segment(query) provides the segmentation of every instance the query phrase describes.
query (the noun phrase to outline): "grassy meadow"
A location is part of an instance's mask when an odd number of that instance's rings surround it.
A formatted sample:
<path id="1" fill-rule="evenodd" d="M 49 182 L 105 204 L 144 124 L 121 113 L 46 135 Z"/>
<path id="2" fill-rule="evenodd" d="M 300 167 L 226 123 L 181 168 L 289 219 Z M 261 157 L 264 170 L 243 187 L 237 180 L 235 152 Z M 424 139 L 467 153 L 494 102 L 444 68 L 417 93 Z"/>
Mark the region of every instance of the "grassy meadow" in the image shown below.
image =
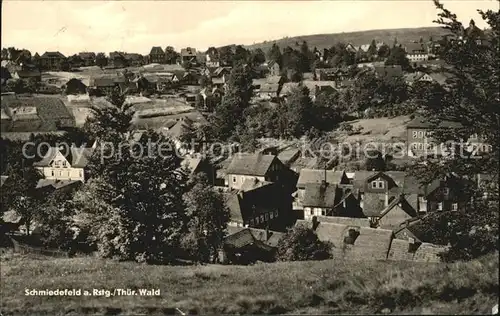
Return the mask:
<path id="1" fill-rule="evenodd" d="M 498 303 L 498 254 L 467 263 L 443 264 L 430 264 L 403 262 L 362 262 L 337 260 L 265 264 L 261 263 L 251 266 L 228 266 L 216 265 L 194 266 L 160 266 L 110 261 L 93 258 L 51 259 L 7 253 L 2 256 L 1 269 L 1 315 L 35 314 L 40 315 L 95 314 L 171 314 L 174 308 L 190 314 L 346 314 L 390 313 L 407 314 L 478 314 L 491 313 L 492 306 Z M 132 289 L 149 288 L 160 289 L 160 296 L 61 297 L 24 296 L 25 289 L 57 289 Z"/>

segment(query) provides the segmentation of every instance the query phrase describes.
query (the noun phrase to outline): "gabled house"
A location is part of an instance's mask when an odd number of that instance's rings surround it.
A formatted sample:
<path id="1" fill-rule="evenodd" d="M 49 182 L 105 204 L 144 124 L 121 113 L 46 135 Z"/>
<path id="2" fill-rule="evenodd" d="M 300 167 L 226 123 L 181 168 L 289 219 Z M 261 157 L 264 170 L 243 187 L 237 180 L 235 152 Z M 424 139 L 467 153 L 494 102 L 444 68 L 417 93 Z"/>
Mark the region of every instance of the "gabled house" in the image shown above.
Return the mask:
<path id="1" fill-rule="evenodd" d="M 405 172 L 393 171 L 384 172 L 366 171 L 356 171 L 354 178 L 354 194 L 356 195 L 365 216 L 369 218 L 374 227 L 378 227 L 379 223 L 381 217 L 385 217 L 385 222 L 392 224 L 403 219 L 403 221 L 418 215 L 419 203 L 420 184 L 415 178 L 407 176 Z M 397 211 L 392 211 L 397 205 L 398 207 Z M 403 215 L 399 210 L 401 209 L 406 213 Z"/>
<path id="2" fill-rule="evenodd" d="M 278 63 L 274 61 L 270 61 L 268 64 L 269 72 L 269 76 L 280 76 L 281 74 L 281 69 Z"/>
<path id="3" fill-rule="evenodd" d="M 351 53 L 356 53 L 358 50 L 358 48 L 353 45 L 354 44 L 349 43 L 345 46 L 345 50 Z"/>
<path id="4" fill-rule="evenodd" d="M 140 55 L 142 54 L 134 53 L 124 53 L 124 57 L 127 65 L 130 66 L 135 66 L 135 67 L 144 65 L 144 56 Z"/>
<path id="5" fill-rule="evenodd" d="M 68 153 L 64 153 L 64 149 L 60 149 L 55 147 L 50 147 L 44 157 L 39 161 L 34 163 L 33 166 L 41 172 L 44 177 L 44 180 L 53 180 L 55 184 L 58 181 L 78 181 L 85 182 L 85 169 L 88 163 L 88 161 L 93 152 L 94 148 L 79 148 L 75 146 L 71 146 L 67 152 Z"/>
<path id="6" fill-rule="evenodd" d="M 301 202 L 303 209 L 303 219 L 310 220 L 315 216 L 331 216 L 335 214 L 335 209 L 342 198 L 343 192 L 337 185 L 327 183 L 326 181 L 322 181 L 322 183 L 310 183 L 305 185 L 303 198 Z"/>
<path id="7" fill-rule="evenodd" d="M 112 92 L 116 87 L 121 88 L 126 82 L 125 76 L 119 75 L 115 75 L 113 76 L 107 76 L 91 77 L 89 81 L 89 88 L 92 92 L 96 92 L 99 94 L 108 94 Z"/>
<path id="8" fill-rule="evenodd" d="M 465 40 L 470 40 L 474 41 L 477 45 L 488 45 L 489 43 L 487 36 L 486 36 L 484 31 L 478 28 L 475 23 L 474 20 L 471 19 L 468 27 L 463 31 L 465 38 Z"/>
<path id="9" fill-rule="evenodd" d="M 222 90 L 223 89 L 221 89 L 217 87 L 209 88 L 211 87 L 204 87 L 200 92 L 200 96 L 202 97 L 203 101 L 203 107 L 208 110 L 213 110 L 216 105 L 220 103 L 224 94 Z"/>
<path id="10" fill-rule="evenodd" d="M 285 168 L 284 166 L 275 155 L 251 154 L 246 154 L 238 153 L 233 158 L 226 172 L 227 176 L 227 186 L 231 189 L 241 189 L 245 181 L 249 179 L 256 179 L 260 181 L 266 181 L 275 182 L 280 180 L 279 177 Z"/>
<path id="11" fill-rule="evenodd" d="M 149 54 L 149 62 L 152 63 L 157 63 L 161 64 L 165 62 L 165 53 L 161 47 L 159 46 L 153 46 Z"/>
<path id="12" fill-rule="evenodd" d="M 463 211 L 470 197 L 465 194 L 465 187 L 467 183 L 465 179 L 458 178 L 452 174 L 450 174 L 441 179 L 436 179 L 421 188 L 419 196 L 419 213 L 422 214 L 439 211 Z"/>
<path id="13" fill-rule="evenodd" d="M 57 51 L 58 52 L 45 52 L 40 58 L 40 66 L 42 69 L 49 70 L 61 70 L 61 68 L 62 64 L 66 61 L 66 57 L 61 53 Z"/>
<path id="14" fill-rule="evenodd" d="M 197 62 L 197 52 L 195 48 L 187 47 L 188 48 L 181 49 L 180 58 L 181 56 L 181 62 L 188 62 L 196 64 Z"/>
<path id="15" fill-rule="evenodd" d="M 411 86 L 417 82 L 433 82 L 434 80 L 430 75 L 423 72 L 417 71 L 419 72 L 405 74 L 404 77 L 404 79 L 407 85 L 410 86 Z"/>
<path id="16" fill-rule="evenodd" d="M 114 52 L 110 52 L 109 55 L 109 63 L 107 67 L 110 68 L 123 68 L 128 66 L 127 61 L 125 57 L 125 53 L 124 52 L 120 52 L 116 51 Z"/>
<path id="17" fill-rule="evenodd" d="M 288 83 L 284 83 L 279 93 L 279 97 L 281 98 L 285 98 L 289 96 L 292 92 L 294 89 L 298 88 L 301 84 L 302 83 L 294 82 L 286 82 Z"/>
<path id="18" fill-rule="evenodd" d="M 64 84 L 62 88 L 66 95 L 75 94 L 83 94 L 87 93 L 87 87 L 80 79 L 72 78 L 71 79 L 67 81 L 65 85 Z"/>

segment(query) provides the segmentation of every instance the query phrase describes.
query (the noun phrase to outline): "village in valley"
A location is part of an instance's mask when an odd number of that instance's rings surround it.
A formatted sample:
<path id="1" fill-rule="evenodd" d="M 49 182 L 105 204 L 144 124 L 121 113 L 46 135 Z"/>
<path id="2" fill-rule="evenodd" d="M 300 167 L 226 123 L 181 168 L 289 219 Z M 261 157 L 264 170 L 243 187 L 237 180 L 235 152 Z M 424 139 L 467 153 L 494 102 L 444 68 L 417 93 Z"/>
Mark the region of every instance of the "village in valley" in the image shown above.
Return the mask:
<path id="1" fill-rule="evenodd" d="M 191 47 L 153 46 L 146 55 L 130 52 L 76 52 L 70 56 L 57 51 L 38 52 L 11 47 L 1 49 L 1 93 L 2 217 L 0 224 L 3 249 L 59 257 L 86 256 L 96 252 L 100 257 L 148 263 L 250 265 L 266 262 L 339 259 L 346 260 L 440 263 L 456 255 L 455 249 L 469 248 L 448 233 L 455 218 L 470 217 L 474 205 L 498 206 L 492 196 L 498 195 L 498 166 L 488 169 L 499 154 L 494 132 L 442 114 L 446 103 L 449 107 L 461 78 L 450 52 L 467 46 L 482 52 L 492 48 L 492 30 L 482 30 L 470 19 L 460 31 L 429 27 L 426 36 L 396 36 L 385 30 L 367 42 L 337 41 L 316 45 L 301 37 L 249 45 L 230 45 L 202 50 Z M 142 148 L 160 149 L 160 142 L 168 143 L 171 151 L 166 156 L 146 156 Z M 463 159 L 473 161 L 468 167 L 453 169 L 451 162 Z M 455 143 L 446 145 L 440 133 L 455 135 Z M 484 227 L 499 227 L 493 220 Z M 483 169 L 469 167 L 479 162 Z"/>

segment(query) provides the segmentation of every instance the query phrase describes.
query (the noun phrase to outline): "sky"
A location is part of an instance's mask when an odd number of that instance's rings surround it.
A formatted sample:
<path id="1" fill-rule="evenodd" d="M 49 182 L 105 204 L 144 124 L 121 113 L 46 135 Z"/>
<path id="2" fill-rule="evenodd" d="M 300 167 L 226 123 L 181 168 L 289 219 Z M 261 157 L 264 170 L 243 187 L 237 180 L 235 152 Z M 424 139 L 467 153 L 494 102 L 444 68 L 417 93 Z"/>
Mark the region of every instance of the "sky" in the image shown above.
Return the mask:
<path id="1" fill-rule="evenodd" d="M 59 51 L 67 55 L 85 51 L 104 52 L 121 51 L 148 54 L 152 46 L 173 46 L 178 50 L 188 46 L 203 50 L 211 46 L 221 46 L 229 44 L 250 44 L 291 36 L 360 31 L 364 30 L 437 26 L 432 21 L 438 16 L 432 0 L 399 0 L 377 1 L 370 0 L 346 1 L 192 1 L 103 1 L 80 0 L 72 1 L 52 0 L 42 1 L 20 0 L 3 0 L 2 7 L 1 47 L 27 48 L 32 52 Z M 499 0 L 450 0 L 441 2 L 466 25 L 472 17 L 481 29 L 486 26 L 476 10 L 499 9 Z"/>

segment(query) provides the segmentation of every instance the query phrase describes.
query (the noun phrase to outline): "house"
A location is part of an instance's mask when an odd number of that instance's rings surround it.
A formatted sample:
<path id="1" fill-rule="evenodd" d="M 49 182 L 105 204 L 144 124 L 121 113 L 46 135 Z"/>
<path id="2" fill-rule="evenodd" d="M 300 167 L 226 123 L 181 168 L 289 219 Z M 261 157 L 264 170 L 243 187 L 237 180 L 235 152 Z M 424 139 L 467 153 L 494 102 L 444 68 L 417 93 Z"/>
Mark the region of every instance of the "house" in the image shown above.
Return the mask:
<path id="1" fill-rule="evenodd" d="M 44 157 L 39 161 L 34 163 L 33 166 L 40 171 L 44 178 L 43 180 L 55 180 L 59 181 L 63 180 L 68 181 L 76 181 L 85 182 L 85 169 L 93 152 L 94 148 L 87 148 L 72 146 L 68 148 L 62 148 L 50 147 Z"/>
<path id="2" fill-rule="evenodd" d="M 427 61 L 429 58 L 429 54 L 426 46 L 422 43 L 407 43 L 409 44 L 405 45 L 406 56 L 410 62 L 414 62 Z"/>
<path id="3" fill-rule="evenodd" d="M 62 64 L 66 61 L 66 57 L 61 53 L 57 51 L 55 52 L 45 52 L 40 58 L 40 66 L 42 69 L 49 70 L 56 70 L 54 71 L 61 70 L 61 68 Z"/>
<path id="4" fill-rule="evenodd" d="M 310 183 L 305 185 L 304 190 L 304 194 L 301 203 L 303 207 L 303 219 L 310 220 L 315 216 L 331 216 L 335 214 L 335 209 L 342 198 L 343 194 L 342 190 L 336 184 L 330 184 L 325 181 L 321 183 Z"/>
<path id="5" fill-rule="evenodd" d="M 164 93 L 168 91 L 174 85 L 173 80 L 174 74 L 163 76 L 156 74 L 144 73 L 139 77 L 133 80 L 136 84 L 138 90 L 141 91 L 146 91 L 144 90 L 152 91 L 160 93 Z"/>
<path id="6" fill-rule="evenodd" d="M 95 65 L 96 55 L 94 52 L 80 52 L 78 55 L 81 59 L 83 61 L 83 65 L 88 67 L 89 66 L 93 66 Z"/>
<path id="7" fill-rule="evenodd" d="M 80 79 L 72 78 L 62 87 L 65 92 L 66 95 L 73 94 L 86 94 L 87 92 L 87 87 Z"/>
<path id="8" fill-rule="evenodd" d="M 403 77 L 403 71 L 400 65 L 395 65 L 389 66 L 383 65 L 385 66 L 376 66 L 374 67 L 375 73 L 378 78 L 392 79 L 393 78 L 399 78 Z"/>
<path id="9" fill-rule="evenodd" d="M 12 77 L 15 79 L 32 80 L 37 82 L 41 82 L 41 72 L 37 69 L 30 70 L 26 69 L 24 70 L 20 70 L 15 72 Z"/>
<path id="10" fill-rule="evenodd" d="M 219 262 L 224 264 L 228 263 L 237 264 L 247 264 L 254 263 L 257 261 L 269 262 L 274 261 L 277 245 L 283 234 L 278 232 L 248 228 L 244 228 L 228 227 L 229 234 L 225 238 L 222 248 L 219 252 Z"/>
<path id="11" fill-rule="evenodd" d="M 161 47 L 159 46 L 153 46 L 149 54 L 149 63 L 156 63 L 161 64 L 165 62 L 165 53 Z"/>
<path id="12" fill-rule="evenodd" d="M 435 129 L 459 129 L 464 127 L 458 122 L 444 120 L 438 123 L 433 123 L 421 117 L 417 117 L 407 124 L 407 140 L 406 138 L 408 154 L 411 157 L 418 157 L 422 155 L 431 155 L 435 156 L 446 155 L 448 154 L 448 147 L 444 144 L 439 144 L 431 137 Z M 483 138 L 477 135 L 470 135 L 469 139 L 463 142 L 463 145 L 466 150 L 473 154 L 488 152 L 492 151 L 493 149 L 491 145 L 485 142 Z"/>
<path id="13" fill-rule="evenodd" d="M 141 66 L 144 64 L 144 56 L 140 55 L 142 54 L 134 53 L 124 53 L 124 57 L 127 65 L 136 67 Z"/>
<path id="14" fill-rule="evenodd" d="M 429 183 L 421 187 L 419 198 L 419 214 L 425 214 L 430 212 L 443 211 L 464 211 L 469 198 L 465 193 L 465 186 L 467 185 L 467 181 L 452 174 L 448 174 L 442 178 L 435 179 Z"/>
<path id="15" fill-rule="evenodd" d="M 91 77 L 89 81 L 89 87 L 91 91 L 96 92 L 100 94 L 110 94 L 114 89 L 118 88 L 126 82 L 126 78 L 121 75 L 115 75 L 111 76 L 107 76 Z"/>
<path id="16" fill-rule="evenodd" d="M 279 98 L 280 90 L 280 84 L 264 83 L 264 85 L 260 86 L 260 88 L 258 92 L 258 97 L 265 100 L 276 100 Z"/>
<path id="17" fill-rule="evenodd" d="M 281 75 L 281 71 L 280 66 L 277 62 L 273 61 L 270 61 L 268 64 L 269 72 L 269 76 L 279 76 Z"/>
<path id="18" fill-rule="evenodd" d="M 275 155 L 249 154 L 238 153 L 233 158 L 226 172 L 227 174 L 227 186 L 231 189 L 240 190 L 247 179 L 256 179 L 260 181 L 266 181 L 275 182 L 279 180 L 279 176 L 285 168 L 284 166 Z"/>
<path id="19" fill-rule="evenodd" d="M 197 62 L 197 53 L 196 49 L 190 47 L 186 47 L 188 48 L 181 49 L 180 58 L 181 56 L 181 62 L 188 62 L 196 64 Z"/>
<path id="20" fill-rule="evenodd" d="M 109 63 L 107 67 L 108 68 L 124 68 L 128 66 L 127 61 L 125 57 L 125 53 L 124 52 L 120 52 L 116 51 L 114 52 L 110 52 L 109 55 Z"/>
<path id="21" fill-rule="evenodd" d="M 214 109 L 216 105 L 220 103 L 224 94 L 221 88 L 215 87 L 211 88 L 207 87 L 205 88 L 201 89 L 200 94 L 203 99 L 203 105 L 205 109 L 210 110 Z"/>
<path id="22" fill-rule="evenodd" d="M 346 175 L 344 171 L 339 171 L 322 169 L 312 169 L 304 168 L 300 170 L 300 171 L 296 187 L 297 187 L 297 195 L 296 204 L 294 204 L 294 209 L 302 209 L 301 201 L 304 199 L 305 193 L 306 185 L 313 184 L 320 184 L 324 182 L 328 184 L 337 185 L 344 185 L 349 184 L 349 180 Z"/>
<path id="23" fill-rule="evenodd" d="M 439 72 L 433 72 L 427 75 L 432 79 L 432 81 L 438 84 L 442 87 L 447 91 L 449 91 L 452 86 L 452 82 L 455 77 L 454 75 L 448 72 L 444 72 L 443 71 Z"/>
<path id="24" fill-rule="evenodd" d="M 463 31 L 465 38 L 465 40 L 470 40 L 474 41 L 478 45 L 488 45 L 489 43 L 487 36 L 486 36 L 484 31 L 478 28 L 475 24 L 474 20 L 470 19 L 469 26 Z"/>
<path id="25" fill-rule="evenodd" d="M 404 75 L 404 79 L 406 83 L 408 86 L 412 86 L 415 82 L 434 82 L 434 79 L 429 75 L 423 72 L 417 71 L 419 72 L 409 73 Z"/>
<path id="26" fill-rule="evenodd" d="M 332 92 L 336 91 L 336 82 L 334 81 L 321 81 L 305 80 L 301 83 L 309 89 L 311 99 L 314 101 L 319 94 L 323 92 Z"/>
<path id="27" fill-rule="evenodd" d="M 265 181 L 254 178 L 252 179 L 246 179 L 240 189 L 236 190 L 230 190 L 225 193 L 226 201 L 228 207 L 230 211 L 230 220 L 229 225 L 240 227 L 268 228 L 282 231 L 286 227 L 292 223 L 294 219 L 291 210 L 291 198 L 289 193 L 280 183 Z"/>
<path id="28" fill-rule="evenodd" d="M 75 118 L 65 105 L 63 101 L 58 98 L 35 96 L 19 96 L 14 94 L 10 95 L 6 95 L 2 94 L 1 104 L 2 110 L 2 132 L 44 132 L 55 131 L 69 127 L 75 127 Z"/>

